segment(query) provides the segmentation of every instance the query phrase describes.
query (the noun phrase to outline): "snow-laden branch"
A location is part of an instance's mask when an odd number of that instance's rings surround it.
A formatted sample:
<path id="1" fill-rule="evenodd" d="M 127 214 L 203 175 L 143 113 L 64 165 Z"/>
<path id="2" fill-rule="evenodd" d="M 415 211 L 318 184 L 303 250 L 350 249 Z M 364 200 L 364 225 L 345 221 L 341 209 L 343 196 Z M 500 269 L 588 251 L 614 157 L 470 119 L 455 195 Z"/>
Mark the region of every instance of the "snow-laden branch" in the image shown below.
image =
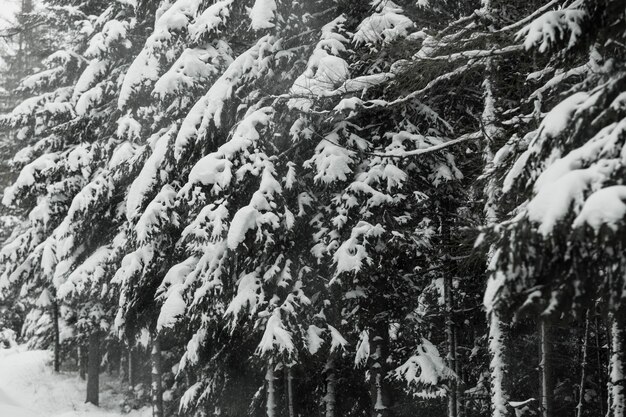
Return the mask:
<path id="1" fill-rule="evenodd" d="M 541 7 L 526 17 L 520 20 L 509 25 L 503 27 L 497 30 L 496 33 L 511 31 L 523 26 L 554 6 L 559 3 L 559 0 L 553 0 Z"/>
<path id="2" fill-rule="evenodd" d="M 325 137 L 321 137 L 325 140 L 336 146 L 355 152 L 377 157 L 386 158 L 404 159 L 407 158 L 426 154 L 438 151 L 457 144 L 468 141 L 482 138 L 484 136 L 483 132 L 475 132 L 471 133 L 465 134 L 455 139 L 439 144 L 424 148 L 407 151 L 381 152 L 371 152 L 352 149 L 338 143 Z"/>
<path id="3" fill-rule="evenodd" d="M 381 153 L 372 153 L 373 155 L 381 157 L 392 158 L 406 158 L 425 154 L 435 152 L 448 147 L 467 141 L 479 139 L 483 137 L 483 132 L 474 132 L 472 133 L 464 134 L 458 138 L 436 145 L 427 148 L 419 149 L 408 151 L 397 152 Z"/>
<path id="4" fill-rule="evenodd" d="M 464 51 L 446 55 L 432 56 L 434 57 L 426 56 L 421 56 L 415 57 L 419 60 L 432 61 L 438 61 L 453 62 L 461 60 L 466 60 L 484 58 L 506 55 L 524 51 L 524 45 L 515 45 L 511 45 L 498 49 Z"/>

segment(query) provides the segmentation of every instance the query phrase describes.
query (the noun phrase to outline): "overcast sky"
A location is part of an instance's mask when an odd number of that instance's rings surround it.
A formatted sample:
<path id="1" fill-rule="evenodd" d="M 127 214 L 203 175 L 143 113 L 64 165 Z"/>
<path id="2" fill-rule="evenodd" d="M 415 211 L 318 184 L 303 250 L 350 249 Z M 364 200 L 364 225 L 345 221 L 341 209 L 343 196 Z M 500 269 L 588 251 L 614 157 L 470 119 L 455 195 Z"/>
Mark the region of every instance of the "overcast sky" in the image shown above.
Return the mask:
<path id="1" fill-rule="evenodd" d="M 8 22 L 12 21 L 14 15 L 17 10 L 19 10 L 19 5 L 21 4 L 21 0 L 0 0 L 0 28 L 7 26 Z"/>

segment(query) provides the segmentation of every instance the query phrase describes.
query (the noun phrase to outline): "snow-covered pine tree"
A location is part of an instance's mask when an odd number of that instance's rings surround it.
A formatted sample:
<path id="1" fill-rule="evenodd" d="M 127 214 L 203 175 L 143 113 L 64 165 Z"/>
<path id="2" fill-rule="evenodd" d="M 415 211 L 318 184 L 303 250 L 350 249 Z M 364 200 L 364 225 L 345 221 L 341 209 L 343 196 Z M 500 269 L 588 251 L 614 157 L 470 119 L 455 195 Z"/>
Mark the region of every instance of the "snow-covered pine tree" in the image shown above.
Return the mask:
<path id="1" fill-rule="evenodd" d="M 52 173 L 52 166 L 60 154 L 56 135 L 50 127 L 68 120 L 72 116 L 66 103 L 70 86 L 81 63 L 77 57 L 60 50 L 43 61 L 44 69 L 23 79 L 17 89 L 19 97 L 29 97 L 10 113 L 1 117 L 3 126 L 12 130 L 14 139 L 24 147 L 12 161 L 13 169 L 22 170 L 14 184 L 4 191 L 3 203 L 28 219 L 16 228 L 12 236 L 5 244 L 0 255 L 3 260 L 1 284 L 3 296 L 10 294 L 15 298 L 22 298 L 33 310 L 28 315 L 24 330 L 27 341 L 32 335 L 31 346 L 41 346 L 37 340 L 51 340 L 54 333 L 55 369 L 59 367 L 59 310 L 54 289 L 49 279 L 35 272 L 36 264 L 42 256 L 42 242 L 59 221 L 59 215 L 67 206 L 69 197 L 63 197 L 63 188 L 71 190 L 72 176 L 71 172 L 81 174 L 76 159 Z M 45 9 L 38 13 L 31 13 L 28 21 L 24 25 L 40 20 L 44 22 L 48 20 L 50 11 Z M 33 67 L 36 57 L 31 53 L 29 58 Z M 30 32 L 29 27 L 16 29 Z M 59 180 L 61 185 L 54 186 Z M 56 141 L 56 149 L 52 149 Z M 60 47 L 66 46 L 60 42 Z"/>
<path id="2" fill-rule="evenodd" d="M 108 104 L 116 95 L 116 81 L 129 45 L 127 38 L 134 11 L 133 6 L 123 2 L 114 2 L 92 21 L 78 8 L 71 16 L 79 23 L 74 44 L 49 56 L 47 69 L 24 80 L 22 86 L 39 94 L 22 103 L 4 119 L 14 127 L 20 128 L 19 136 L 31 144 L 18 153 L 14 161 L 23 167 L 15 183 L 5 191 L 3 203 L 7 205 L 21 205 L 28 214 L 28 219 L 18 235 L 2 249 L 4 265 L 3 282 L 7 285 L 22 285 L 22 292 L 47 290 L 54 306 L 59 303 L 58 292 L 85 259 L 91 263 L 85 266 L 88 270 L 75 274 L 63 293 L 70 305 L 77 300 L 85 301 L 77 291 L 84 291 L 90 302 L 82 305 L 83 319 L 99 328 L 101 315 L 107 310 L 99 303 L 107 298 L 109 277 L 96 271 L 106 270 L 106 265 L 95 265 L 94 261 L 105 262 L 109 259 L 102 254 L 113 241 L 118 215 L 116 200 L 132 173 L 132 164 L 128 162 L 136 149 L 131 143 L 124 143 L 113 136 L 115 132 L 105 121 L 111 117 Z M 85 4 L 87 13 L 98 9 Z M 97 259 L 91 256 L 101 246 Z"/>
<path id="3" fill-rule="evenodd" d="M 523 99 L 520 113 L 530 115 L 526 122 L 518 123 L 525 135 L 515 135 L 495 157 L 493 177 L 500 178 L 503 195 L 498 210 L 511 213 L 494 229 L 496 238 L 491 281 L 485 298 L 503 317 L 533 311 L 545 320 L 566 317 L 582 317 L 595 300 L 603 300 L 602 309 L 610 316 L 612 338 L 609 383 L 609 415 L 624 415 L 623 342 L 623 262 L 621 258 L 624 214 L 621 192 L 622 164 L 619 157 L 623 144 L 624 106 L 623 99 L 624 81 L 624 48 L 615 47 L 615 39 L 624 35 L 625 20 L 618 1 L 578 1 L 554 10 L 550 3 L 518 29 L 518 37 L 526 49 L 538 55 L 539 68 L 528 76 L 527 83 L 533 87 L 530 94 Z M 549 50 L 552 56 L 544 57 Z"/>
<path id="4" fill-rule="evenodd" d="M 397 370 L 398 375 L 423 395 L 442 394 L 441 382 L 454 374 L 445 367 L 424 369 L 424 380 L 418 378 L 419 364 L 438 358 L 437 349 L 423 348 L 429 343 L 402 328 L 409 323 L 405 317 L 414 307 L 405 300 L 416 299 L 429 282 L 418 278 L 418 271 L 432 266 L 428 259 L 438 227 L 439 198 L 451 192 L 450 185 L 461 179 L 451 153 L 434 151 L 450 145 L 446 143 L 454 129 L 426 103 L 431 97 L 412 93 L 398 97 L 399 93 L 417 87 L 407 79 L 412 67 L 410 52 L 419 50 L 421 35 L 399 5 L 391 2 L 372 2 L 370 12 L 359 22 L 353 37 L 355 51 L 347 55 L 351 71 L 344 67 L 344 80 L 338 88 L 320 81 L 327 77 L 320 69 L 336 77 L 338 66 L 320 65 L 315 74 L 296 83 L 297 92 L 305 96 L 308 90 L 330 98 L 326 101 L 310 99 L 294 100 L 294 104 L 310 115 L 299 128 L 304 139 L 308 135 L 320 141 L 308 163 L 312 166 L 314 189 L 318 188 L 316 226 L 319 230 L 313 250 L 321 264 L 331 264 L 331 285 L 341 288 L 338 298 L 328 300 L 328 305 L 337 304 L 342 314 L 331 323 L 341 329 L 348 339 L 359 339 L 355 359 L 357 363 L 368 363 L 373 415 L 387 415 L 392 407 L 388 390 L 390 334 L 411 334 L 416 354 Z M 402 302 L 394 302 L 395 297 L 402 297 Z"/>
<path id="5" fill-rule="evenodd" d="M 175 249 L 158 225 L 172 226 L 171 217 L 161 222 L 163 210 L 175 208 L 180 214 L 182 232 L 170 231 L 180 239 L 178 254 L 183 262 L 173 266 L 163 278 L 156 295 L 163 304 L 158 321 L 152 323 L 160 333 L 178 324 L 182 319 L 195 333 L 183 358 L 181 370 L 202 376 L 183 399 L 186 408 L 189 397 L 210 403 L 220 396 L 213 382 L 224 369 L 212 369 L 221 361 L 228 363 L 234 355 L 252 355 L 255 350 L 236 352 L 219 349 L 216 357 L 192 370 L 200 343 L 211 346 L 215 340 L 239 344 L 244 333 L 240 327 L 244 307 L 256 314 L 257 307 L 249 298 L 250 286 L 263 279 L 269 293 L 278 292 L 279 297 L 257 298 L 266 310 L 248 324 L 254 331 L 249 335 L 263 335 L 257 352 L 274 366 L 282 364 L 270 356 L 295 350 L 281 321 L 296 313 L 296 303 L 307 303 L 301 289 L 304 270 L 296 252 L 295 259 L 289 259 L 289 246 L 293 246 L 294 215 L 285 207 L 280 195 L 283 185 L 276 180 L 277 170 L 289 170 L 284 158 L 274 167 L 275 154 L 289 142 L 270 142 L 283 132 L 272 134 L 274 109 L 258 101 L 267 95 L 285 93 L 291 83 L 275 76 L 290 78 L 277 68 L 287 68 L 299 57 L 297 33 L 301 24 L 295 17 L 306 14 L 301 5 L 282 4 L 268 14 L 263 2 L 254 3 L 249 11 L 231 1 L 219 1 L 202 11 L 199 2 L 167 2 L 157 15 L 156 29 L 131 67 L 137 69 L 124 80 L 126 95 L 122 95 L 119 104 L 130 119 L 137 112 L 152 119 L 143 130 L 150 130 L 161 124 L 170 126 L 166 134 L 159 134 L 152 155 L 133 184 L 127 202 L 127 217 L 136 234 L 137 251 L 149 254 L 148 258 L 134 263 L 135 253 L 128 254 L 116 280 L 123 286 L 119 322 L 128 324 L 128 314 L 139 296 L 148 302 L 154 295 L 154 273 L 173 264 L 163 251 Z M 156 101 L 141 108 L 142 99 L 127 99 L 148 92 Z M 258 243 L 246 236 L 248 230 L 258 228 Z M 278 33 L 290 48 L 283 49 L 278 37 L 267 32 Z M 250 255 L 260 250 L 266 255 L 258 257 Z M 279 339 L 288 345 L 274 347 Z M 264 92 L 266 85 L 274 87 Z M 168 42 L 157 43 L 162 38 Z"/>

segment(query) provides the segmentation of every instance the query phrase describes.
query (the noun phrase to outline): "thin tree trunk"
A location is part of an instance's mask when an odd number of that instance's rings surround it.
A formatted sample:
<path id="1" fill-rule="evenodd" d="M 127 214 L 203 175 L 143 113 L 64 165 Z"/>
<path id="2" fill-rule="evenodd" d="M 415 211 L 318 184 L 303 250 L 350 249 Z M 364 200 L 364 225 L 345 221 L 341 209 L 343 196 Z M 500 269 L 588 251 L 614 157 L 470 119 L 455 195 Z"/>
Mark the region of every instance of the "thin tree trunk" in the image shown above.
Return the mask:
<path id="1" fill-rule="evenodd" d="M 79 375 L 82 380 L 86 380 L 86 374 L 87 351 L 84 345 L 80 343 L 78 345 L 78 361 Z"/>
<path id="2" fill-rule="evenodd" d="M 611 315 L 611 351 L 608 388 L 609 398 L 609 402 L 608 417 L 626 417 L 626 323 L 626 312 L 619 311 Z"/>
<path id="3" fill-rule="evenodd" d="M 326 376 L 326 394 L 324 398 L 325 403 L 326 407 L 326 417 L 335 417 L 336 403 L 336 373 L 335 362 L 333 357 L 333 353 L 331 352 L 329 357 L 325 368 Z"/>
<path id="4" fill-rule="evenodd" d="M 508 329 L 491 305 L 495 300 L 485 300 L 485 305 L 487 309 L 489 325 L 489 338 L 491 398 L 492 417 L 506 417 L 510 416 L 508 404 L 509 399 L 507 379 L 508 370 L 507 361 L 507 351 L 509 335 Z M 483 83 L 483 111 L 481 115 L 481 124 L 484 136 L 484 142 L 483 159 L 486 167 L 493 163 L 495 142 L 498 138 L 500 131 L 496 123 L 496 98 L 494 88 L 494 66 L 492 58 L 488 57 L 485 61 L 485 75 Z M 498 186 L 493 178 L 487 184 L 485 190 L 486 203 L 484 209 L 486 226 L 493 225 L 497 220 L 497 194 Z M 481 0 L 481 11 L 486 15 L 492 15 L 492 7 L 491 0 Z M 490 247 L 487 265 L 491 262 L 491 258 L 493 254 L 493 247 Z M 489 280 L 488 285 L 499 285 L 492 276 Z M 490 31 L 495 30 L 491 26 Z"/>
<path id="5" fill-rule="evenodd" d="M 58 373 L 60 370 L 60 341 L 59 318 L 59 312 L 58 303 L 56 299 L 52 303 L 52 310 L 54 346 L 54 371 Z"/>
<path id="6" fill-rule="evenodd" d="M 457 352 L 458 352 L 458 338 L 459 328 L 455 326 L 454 335 L 455 357 L 455 366 L 454 371 L 458 378 L 455 382 L 456 392 L 456 400 L 457 416 L 461 417 L 464 415 L 463 392 L 463 380 L 460 363 Z"/>
<path id="7" fill-rule="evenodd" d="M 99 383 L 100 359 L 100 336 L 98 330 L 92 332 L 89 336 L 88 368 L 86 401 L 95 405 L 99 405 Z"/>
<path id="8" fill-rule="evenodd" d="M 119 371 L 120 379 L 122 383 L 122 387 L 127 381 L 128 383 L 128 350 L 124 348 L 124 345 L 120 345 L 120 356 Z"/>
<path id="9" fill-rule="evenodd" d="M 114 375 L 115 370 L 119 370 L 119 356 L 118 347 L 114 342 L 108 345 L 107 359 L 108 357 L 107 366 L 107 371 L 109 375 Z"/>
<path id="10" fill-rule="evenodd" d="M 541 380 L 542 393 L 541 397 L 542 401 L 542 417 L 552 417 L 553 409 L 552 405 L 553 401 L 552 367 L 551 359 L 552 351 L 550 325 L 544 320 L 542 320 L 540 325 L 541 339 L 541 361 L 540 365 L 541 371 Z"/>
<path id="11" fill-rule="evenodd" d="M 285 373 L 285 382 L 287 399 L 288 407 L 288 417 L 295 417 L 294 409 L 293 392 L 293 374 L 291 366 L 286 366 Z"/>
<path id="12" fill-rule="evenodd" d="M 606 387 L 604 379 L 604 374 L 602 357 L 601 352 L 600 331 L 600 320 L 598 320 L 598 315 L 596 315 L 595 320 L 595 340 L 596 356 L 598 372 L 599 379 L 601 387 Z M 601 416 L 604 416 L 604 389 L 601 389 L 599 397 L 600 399 L 599 403 L 600 413 Z"/>
<path id="13" fill-rule="evenodd" d="M 371 341 L 373 348 L 373 354 L 370 355 L 370 372 L 372 376 L 372 417 L 387 417 L 391 415 L 391 400 L 389 392 L 389 388 L 385 380 L 387 366 L 388 348 L 389 339 L 388 330 L 388 324 L 384 321 L 377 324 L 374 337 Z"/>
<path id="14" fill-rule="evenodd" d="M 153 337 L 152 354 L 152 370 L 151 374 L 152 378 L 152 417 L 163 417 L 163 397 L 162 378 L 161 355 L 161 349 L 158 335 Z"/>
<path id="15" fill-rule="evenodd" d="M 129 347 L 128 360 L 128 378 L 129 386 L 131 390 L 137 385 L 138 381 L 138 353 L 136 347 Z"/>
<path id="16" fill-rule="evenodd" d="M 446 316 L 445 326 L 448 351 L 447 360 L 447 364 L 450 369 L 455 370 L 456 366 L 456 352 L 454 336 L 454 327 L 452 315 L 453 307 L 452 293 L 451 289 L 452 285 L 452 279 L 448 274 L 444 279 L 444 293 Z M 449 381 L 448 398 L 448 417 L 457 417 L 456 381 L 453 379 Z"/>
<path id="17" fill-rule="evenodd" d="M 274 365 L 271 359 L 268 364 L 265 378 L 267 383 L 267 394 L 266 405 L 267 417 L 275 417 L 276 413 L 276 391 L 275 384 Z"/>
<path id="18" fill-rule="evenodd" d="M 510 417 L 508 405 L 509 397 L 506 384 L 508 371 L 507 362 L 507 354 L 508 330 L 496 312 L 492 311 L 489 315 L 490 320 L 489 333 L 489 349 L 491 358 L 490 367 L 492 417 Z"/>
<path id="19" fill-rule="evenodd" d="M 589 311 L 587 311 L 585 317 L 585 326 L 583 340 L 582 354 L 581 375 L 581 379 L 579 393 L 579 401 L 577 407 L 577 417 L 582 417 L 584 409 L 583 410 L 585 392 L 586 369 L 588 357 L 588 347 L 589 325 Z"/>

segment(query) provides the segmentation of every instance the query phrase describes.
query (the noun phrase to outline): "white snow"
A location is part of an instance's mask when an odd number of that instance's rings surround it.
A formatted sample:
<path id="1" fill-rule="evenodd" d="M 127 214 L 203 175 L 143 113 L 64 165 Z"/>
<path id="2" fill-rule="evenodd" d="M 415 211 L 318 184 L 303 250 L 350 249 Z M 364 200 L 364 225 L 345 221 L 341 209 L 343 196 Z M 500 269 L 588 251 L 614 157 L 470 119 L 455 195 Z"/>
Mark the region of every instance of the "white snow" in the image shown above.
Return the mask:
<path id="1" fill-rule="evenodd" d="M 314 325 L 309 325 L 307 332 L 307 342 L 306 344 L 310 353 L 313 354 L 317 353 L 323 344 L 323 340 L 321 336 L 325 330 Z"/>
<path id="2" fill-rule="evenodd" d="M 258 346 L 257 353 L 262 355 L 269 352 L 292 352 L 295 348 L 292 339 L 291 333 L 285 328 L 280 316 L 280 309 L 275 310 L 266 323 L 265 328 L 261 341 Z"/>
<path id="3" fill-rule="evenodd" d="M 353 163 L 353 156 L 355 156 L 355 152 L 338 145 L 341 136 L 336 132 L 331 132 L 323 139 L 319 143 L 316 147 L 314 156 L 305 162 L 305 166 L 315 162 L 317 172 L 314 178 L 316 181 L 320 181 L 324 183 L 331 183 L 339 180 L 344 182 L 347 178 L 347 174 L 351 173 L 353 169 L 349 166 Z"/>
<path id="4" fill-rule="evenodd" d="M 85 287 L 89 285 L 89 289 L 105 276 L 105 269 L 106 263 L 111 253 L 111 247 L 107 246 L 101 246 L 92 254 L 79 265 L 74 267 L 74 269 L 64 282 L 58 287 L 57 292 L 59 298 L 64 298 L 75 292 L 84 295 Z"/>
<path id="5" fill-rule="evenodd" d="M 224 24 L 227 18 L 230 17 L 230 7 L 234 0 L 222 0 L 216 2 L 203 11 L 188 28 L 190 39 L 194 42 L 199 42 L 203 36 L 210 33 L 217 32 L 220 25 Z"/>
<path id="6" fill-rule="evenodd" d="M 224 315 L 233 315 L 233 323 L 237 319 L 242 309 L 245 308 L 249 309 L 250 314 L 254 314 L 259 306 L 264 300 L 264 294 L 261 288 L 261 283 L 257 271 L 243 275 L 239 280 L 237 293 L 230 303 Z"/>
<path id="7" fill-rule="evenodd" d="M 126 215 L 129 220 L 133 219 L 140 214 L 139 211 L 147 195 L 154 189 L 165 173 L 164 167 L 165 157 L 169 146 L 177 130 L 177 126 L 173 125 L 169 130 L 160 132 L 154 135 L 151 139 L 152 153 L 144 164 L 142 169 L 131 185 L 126 202 Z"/>
<path id="8" fill-rule="evenodd" d="M 131 141 L 138 141 L 141 136 L 141 123 L 129 114 L 126 114 L 119 119 L 117 123 L 118 125 L 116 132 L 116 136 L 121 139 L 125 139 Z"/>
<path id="9" fill-rule="evenodd" d="M 355 356 L 355 365 L 362 365 L 366 363 L 370 356 L 370 352 L 369 333 L 364 330 L 359 336 L 359 340 Z"/>
<path id="10" fill-rule="evenodd" d="M 345 45 L 350 41 L 340 33 L 344 30 L 345 16 L 341 15 L 329 23 L 322 27 L 320 40 L 309 58 L 306 69 L 295 81 L 290 91 L 295 97 L 288 102 L 289 106 L 305 111 L 310 109 L 313 105 L 313 98 L 330 94 L 349 77 L 349 70 L 347 62 L 338 55 L 346 51 Z"/>
<path id="11" fill-rule="evenodd" d="M 569 33 L 568 48 L 572 47 L 582 33 L 581 23 L 586 18 L 586 14 L 585 10 L 567 9 L 551 11 L 545 13 L 520 30 L 516 35 L 517 39 L 524 38 L 524 46 L 527 50 L 538 46 L 540 52 L 546 52 L 552 44 L 566 38 L 567 33 Z"/>
<path id="12" fill-rule="evenodd" d="M 231 170 L 234 160 L 238 153 L 242 152 L 246 154 L 252 153 L 250 148 L 255 146 L 260 137 L 259 130 L 267 126 L 273 118 L 273 109 L 270 107 L 265 107 L 251 113 L 244 118 L 236 128 L 231 139 L 219 147 L 217 151 L 209 154 L 198 161 L 191 170 L 188 178 L 190 184 L 200 183 L 204 185 L 215 185 L 212 192 L 217 192 L 227 187 L 230 183 L 233 176 Z"/>
<path id="13" fill-rule="evenodd" d="M 245 206 L 238 210 L 233 217 L 227 237 L 228 245 L 229 249 L 236 249 L 239 244 L 244 241 L 246 233 L 251 229 L 255 228 L 259 228 L 264 225 L 269 225 L 274 229 L 279 228 L 279 217 L 271 211 L 273 208 L 271 202 L 276 194 L 281 193 L 281 186 L 274 177 L 271 168 L 266 168 L 263 172 L 260 187 L 253 195 L 248 206 Z"/>
<path id="14" fill-rule="evenodd" d="M 590 168 L 574 170 L 564 175 L 557 180 L 543 186 L 534 198 L 528 203 L 527 210 L 529 219 L 540 224 L 537 230 L 545 236 L 551 233 L 556 224 L 566 216 L 573 204 L 582 204 L 584 197 L 584 192 L 590 188 L 602 183 L 615 168 L 615 162 L 603 161 L 599 164 L 592 165 Z"/>
<path id="15" fill-rule="evenodd" d="M 355 44 L 365 44 L 374 45 L 382 43 L 388 43 L 400 38 L 408 37 L 408 30 L 412 28 L 414 24 L 409 18 L 403 15 L 403 9 L 391 0 L 375 0 L 371 2 L 375 6 L 376 12 L 366 18 L 362 21 L 353 37 Z"/>
<path id="16" fill-rule="evenodd" d="M 227 44 L 221 40 L 212 45 L 208 45 L 201 48 L 188 48 L 183 51 L 180 56 L 172 65 L 156 82 L 153 89 L 153 94 L 161 98 L 169 96 L 194 87 L 199 83 L 207 81 L 210 77 L 217 76 L 220 72 L 223 66 L 229 65 L 232 61 L 231 56 L 232 52 Z"/>
<path id="17" fill-rule="evenodd" d="M 395 375 L 398 379 L 403 379 L 408 385 L 415 384 L 417 385 L 422 384 L 436 386 L 441 380 L 451 378 L 455 376 L 454 372 L 446 366 L 444 360 L 440 355 L 436 347 L 426 339 L 422 339 L 422 343 L 418 346 L 416 354 L 412 356 L 402 365 L 394 371 Z"/>
<path id="18" fill-rule="evenodd" d="M 51 368 L 52 353 L 48 351 L 28 351 L 22 346 L 9 349 L 0 349 L 0 414 L 4 417 L 145 417 L 151 416 L 151 410 L 146 408 L 125 414 L 120 409 L 122 399 L 121 388 L 118 381 L 110 379 L 105 375 L 101 375 L 101 384 L 100 407 L 85 403 L 85 395 L 86 383 L 73 373 L 63 372 L 55 374 Z"/>
<path id="19" fill-rule="evenodd" d="M 176 215 L 172 213 L 177 194 L 171 185 L 166 184 L 148 205 L 137 221 L 135 228 L 138 243 L 142 244 L 150 242 L 150 238 L 162 232 L 163 226 L 170 224 L 177 225 L 178 221 Z"/>
<path id="20" fill-rule="evenodd" d="M 127 161 L 136 154 L 137 147 L 132 142 L 124 141 L 117 146 L 113 152 L 112 156 L 108 163 L 108 170 L 113 169 L 117 167 L 121 164 Z"/>
<path id="21" fill-rule="evenodd" d="M 275 15 L 277 7 L 275 0 L 256 0 L 249 14 L 251 21 L 251 25 L 252 29 L 257 30 L 271 28 L 275 26 L 273 22 L 275 19 Z"/>
<path id="22" fill-rule="evenodd" d="M 185 289 L 184 280 L 191 273 L 198 263 L 198 258 L 194 257 L 190 257 L 185 261 L 175 265 L 168 271 L 157 293 L 157 298 L 164 300 L 157 322 L 157 331 L 166 328 L 174 326 L 180 318 L 185 313 L 187 305 L 183 297 L 183 293 Z"/>
<path id="23" fill-rule="evenodd" d="M 619 123 L 614 123 L 603 128 L 592 138 L 579 148 L 573 150 L 563 157 L 558 159 L 554 157 L 546 162 L 550 165 L 536 180 L 534 187 L 536 193 L 527 206 L 528 215 L 531 220 L 541 223 L 539 230 L 545 235 L 551 232 L 556 223 L 564 218 L 572 207 L 576 214 L 584 201 L 585 195 L 589 190 L 597 191 L 618 163 L 616 152 L 618 139 L 626 128 L 626 120 Z M 617 203 L 618 195 L 601 193 L 591 200 L 583 218 L 575 226 L 580 226 L 581 222 L 585 222 L 588 215 L 595 218 L 589 220 L 596 226 L 600 226 L 597 222 L 602 220 L 604 215 L 608 216 L 607 221 L 618 221 L 611 215 L 618 215 L 621 206 Z M 614 205 L 606 208 L 606 213 L 600 214 L 597 210 L 597 205 L 604 197 Z"/>
<path id="24" fill-rule="evenodd" d="M 174 44 L 175 33 L 179 32 L 188 27 L 197 12 L 200 5 L 200 0 L 178 0 L 165 10 L 161 9 L 155 24 L 153 32 L 146 41 L 144 47 L 131 64 L 123 80 L 118 101 L 118 108 L 122 109 L 129 103 L 133 94 L 146 85 L 151 85 L 158 80 L 162 70 L 161 61 L 163 57 L 170 63 L 179 52 L 179 47 Z"/>
<path id="25" fill-rule="evenodd" d="M 99 79 L 107 72 L 109 65 L 108 61 L 103 61 L 96 59 L 92 59 L 89 63 L 86 68 L 85 68 L 76 82 L 73 89 L 72 101 L 77 102 L 83 94 L 95 86 Z"/>
<path id="26" fill-rule="evenodd" d="M 604 188 L 590 195 L 586 200 L 578 216 L 572 224 L 574 228 L 587 224 L 597 231 L 602 225 L 606 225 L 612 229 L 617 231 L 618 226 L 623 223 L 626 212 L 626 186 L 618 185 Z"/>
<path id="27" fill-rule="evenodd" d="M 538 130 L 548 137 L 555 137 L 562 133 L 564 129 L 568 126 L 569 122 L 574 114 L 581 104 L 585 102 L 590 96 L 584 92 L 577 92 L 562 101 L 553 108 L 544 118 Z"/>
<path id="28" fill-rule="evenodd" d="M 220 77 L 213 83 L 208 91 L 201 99 L 196 102 L 183 121 L 175 143 L 175 159 L 180 159 L 186 149 L 191 146 L 194 139 L 204 136 L 212 123 L 216 127 L 221 127 L 221 114 L 226 102 L 231 96 L 238 85 L 250 78 L 256 78 L 264 71 L 268 69 L 268 61 L 266 55 L 272 52 L 274 48 L 274 38 L 267 35 L 258 40 L 256 44 L 233 60 L 233 61 Z"/>
<path id="29" fill-rule="evenodd" d="M 337 276 L 344 272 L 359 272 L 364 266 L 369 264 L 371 260 L 365 245 L 372 242 L 367 241 L 371 239 L 374 241 L 385 232 L 381 224 L 373 225 L 365 221 L 361 221 L 352 229 L 350 237 L 339 246 L 333 256 L 333 260 L 336 265 L 335 277 L 331 280 L 331 284 Z"/>
<path id="30" fill-rule="evenodd" d="M 2 201 L 2 205 L 9 206 L 15 202 L 17 195 L 21 190 L 31 188 L 36 182 L 35 176 L 52 169 L 56 166 L 58 155 L 54 153 L 48 153 L 43 155 L 42 155 L 27 165 L 23 167 L 18 177 L 13 184 L 5 189 Z"/>
<path id="31" fill-rule="evenodd" d="M 330 325 L 327 325 L 329 332 L 330 330 L 331 340 L 331 349 L 330 347 L 331 353 L 339 348 L 340 348 L 344 349 L 348 344 L 347 340 L 345 339 L 337 329 Z"/>

